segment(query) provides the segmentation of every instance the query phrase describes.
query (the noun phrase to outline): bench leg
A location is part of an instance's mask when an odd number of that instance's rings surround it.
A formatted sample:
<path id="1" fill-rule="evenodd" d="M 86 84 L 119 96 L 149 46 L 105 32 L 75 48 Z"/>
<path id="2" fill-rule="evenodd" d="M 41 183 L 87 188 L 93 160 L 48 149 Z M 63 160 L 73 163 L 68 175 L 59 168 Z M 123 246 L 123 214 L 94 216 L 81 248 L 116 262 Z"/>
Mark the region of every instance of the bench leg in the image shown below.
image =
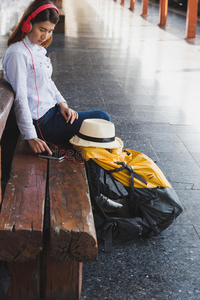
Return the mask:
<path id="1" fill-rule="evenodd" d="M 40 264 L 39 257 L 38 259 L 27 262 L 16 262 L 8 263 L 8 268 L 11 275 L 10 283 L 8 293 L 8 300 L 31 300 L 40 299 L 40 284 L 39 280 L 40 276 Z"/>
<path id="2" fill-rule="evenodd" d="M 50 300 L 76 300 L 80 299 L 82 280 L 82 263 L 74 261 L 56 261 L 49 259 L 47 261 L 46 270 L 40 270 L 40 266 L 42 266 L 39 259 L 26 262 L 18 262 L 8 263 L 8 267 L 11 277 L 8 293 L 8 300 L 37 300 L 41 299 Z M 45 278 L 40 278 L 46 274 Z"/>
<path id="3" fill-rule="evenodd" d="M 56 261 L 48 259 L 47 267 L 46 290 L 46 295 L 45 300 L 76 300 L 80 299 L 81 288 L 82 282 L 82 263 L 74 261 Z"/>

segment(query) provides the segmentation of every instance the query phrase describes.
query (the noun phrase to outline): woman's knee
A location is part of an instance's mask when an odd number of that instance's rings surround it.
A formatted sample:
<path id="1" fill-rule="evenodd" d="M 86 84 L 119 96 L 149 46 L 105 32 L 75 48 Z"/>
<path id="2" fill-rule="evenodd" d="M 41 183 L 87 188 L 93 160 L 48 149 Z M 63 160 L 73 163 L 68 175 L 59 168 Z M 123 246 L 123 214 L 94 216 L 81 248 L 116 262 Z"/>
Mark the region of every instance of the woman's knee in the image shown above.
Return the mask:
<path id="1" fill-rule="evenodd" d="M 83 120 L 88 119 L 94 118 L 107 120 L 110 121 L 111 119 L 108 113 L 104 111 L 100 110 L 90 110 L 92 111 L 88 111 L 78 112 L 79 116 L 79 117 L 77 121 L 81 123 L 82 123 Z"/>
<path id="2" fill-rule="evenodd" d="M 111 120 L 110 116 L 107 112 L 100 110 L 98 112 L 98 118 L 103 119 L 109 121 Z"/>

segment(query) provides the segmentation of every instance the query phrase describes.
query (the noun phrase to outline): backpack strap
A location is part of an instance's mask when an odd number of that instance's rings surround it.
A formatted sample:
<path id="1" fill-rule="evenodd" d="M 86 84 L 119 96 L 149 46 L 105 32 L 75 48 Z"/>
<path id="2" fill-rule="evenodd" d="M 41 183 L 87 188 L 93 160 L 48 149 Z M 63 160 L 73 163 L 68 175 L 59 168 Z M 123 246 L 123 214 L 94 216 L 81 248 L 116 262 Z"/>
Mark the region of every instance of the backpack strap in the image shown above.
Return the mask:
<path id="1" fill-rule="evenodd" d="M 93 187 L 91 177 L 89 164 L 88 164 L 86 160 L 85 163 L 87 175 L 89 187 L 91 199 L 92 200 L 92 204 L 101 217 L 105 220 L 109 218 L 107 216 L 97 202 L 95 198 L 94 188 Z"/>
<path id="2" fill-rule="evenodd" d="M 109 219 L 109 218 L 105 213 L 101 207 L 100 207 L 95 198 L 95 195 L 92 183 L 90 170 L 90 166 L 86 160 L 85 163 L 87 175 L 89 187 L 92 204 L 97 212 L 103 219 L 105 221 Z M 113 224 L 111 223 L 106 223 L 103 232 L 100 237 L 103 240 L 104 244 L 105 252 L 109 252 L 108 253 L 112 251 L 112 234 Z"/>
<path id="3" fill-rule="evenodd" d="M 102 237 L 101 237 L 104 243 L 104 250 L 107 254 L 108 253 L 112 252 L 112 248 L 113 234 L 113 229 L 114 225 L 112 221 L 110 222 L 106 222 L 106 220 L 103 228 Z"/>
<path id="4" fill-rule="evenodd" d="M 116 182 L 118 181 L 113 177 L 112 173 L 108 173 L 110 174 L 107 173 L 110 171 L 108 171 L 104 169 L 103 168 L 104 174 L 104 184 L 107 185 L 107 177 L 105 176 L 109 175 L 109 176 L 111 179 L 116 189 L 120 195 L 118 195 L 118 199 L 126 199 L 127 195 L 124 195 L 120 189 L 119 188 Z"/>
<path id="5" fill-rule="evenodd" d="M 122 167 L 107 171 L 108 174 L 111 174 L 115 172 L 119 172 L 124 170 L 125 169 L 126 169 L 132 174 L 130 175 L 136 178 L 142 182 L 147 185 L 147 181 L 133 170 L 130 165 L 128 165 L 124 162 L 115 162 L 116 164 L 121 165 L 122 165 Z"/>
<path id="6" fill-rule="evenodd" d="M 108 171 L 108 173 L 111 177 L 112 179 L 112 173 L 117 172 L 124 171 L 122 170 L 126 169 L 130 172 L 131 176 L 131 180 L 129 196 L 129 204 L 133 211 L 137 214 L 138 208 L 137 202 L 135 198 L 134 191 L 134 177 L 136 178 L 147 185 L 147 181 L 134 171 L 133 170 L 130 166 L 123 162 L 115 162 L 116 164 L 121 165 L 123 166 L 119 168 L 117 168 L 113 170 Z"/>

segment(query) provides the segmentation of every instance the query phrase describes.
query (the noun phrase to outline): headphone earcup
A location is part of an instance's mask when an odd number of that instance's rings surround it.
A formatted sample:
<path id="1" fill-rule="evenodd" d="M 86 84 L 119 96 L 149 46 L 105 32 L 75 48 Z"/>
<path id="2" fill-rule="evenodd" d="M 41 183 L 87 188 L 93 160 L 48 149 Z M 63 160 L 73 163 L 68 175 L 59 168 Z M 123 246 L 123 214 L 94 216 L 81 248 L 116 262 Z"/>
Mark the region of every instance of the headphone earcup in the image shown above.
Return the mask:
<path id="1" fill-rule="evenodd" d="M 29 33 L 32 31 L 33 27 L 32 23 L 30 21 L 30 28 Z"/>
<path id="2" fill-rule="evenodd" d="M 31 22 L 26 20 L 26 21 L 23 22 L 21 27 L 21 31 L 24 33 L 28 33 L 31 32 L 32 28 L 32 26 Z"/>

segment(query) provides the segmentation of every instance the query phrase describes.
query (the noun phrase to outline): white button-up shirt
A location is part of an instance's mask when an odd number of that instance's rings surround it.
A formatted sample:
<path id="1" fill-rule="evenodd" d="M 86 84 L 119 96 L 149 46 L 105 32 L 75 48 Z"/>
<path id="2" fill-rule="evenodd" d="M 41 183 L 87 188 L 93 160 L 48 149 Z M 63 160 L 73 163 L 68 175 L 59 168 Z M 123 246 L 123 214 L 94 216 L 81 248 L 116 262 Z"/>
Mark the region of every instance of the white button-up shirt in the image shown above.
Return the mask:
<path id="1" fill-rule="evenodd" d="M 2 62 L 5 77 L 11 85 L 15 93 L 14 108 L 19 129 L 26 139 L 31 139 L 37 137 L 37 133 L 33 124 L 33 119 L 37 120 L 43 116 L 50 108 L 61 102 L 66 102 L 65 100 L 56 87 L 51 78 L 52 72 L 52 65 L 50 60 L 46 55 L 47 51 L 44 47 L 31 43 L 27 35 L 24 39 L 26 45 L 32 53 L 33 63 L 32 62 L 31 54 L 25 46 L 22 41 L 12 44 L 6 51 L 3 57 Z M 34 73 L 33 62 L 35 69 Z"/>

